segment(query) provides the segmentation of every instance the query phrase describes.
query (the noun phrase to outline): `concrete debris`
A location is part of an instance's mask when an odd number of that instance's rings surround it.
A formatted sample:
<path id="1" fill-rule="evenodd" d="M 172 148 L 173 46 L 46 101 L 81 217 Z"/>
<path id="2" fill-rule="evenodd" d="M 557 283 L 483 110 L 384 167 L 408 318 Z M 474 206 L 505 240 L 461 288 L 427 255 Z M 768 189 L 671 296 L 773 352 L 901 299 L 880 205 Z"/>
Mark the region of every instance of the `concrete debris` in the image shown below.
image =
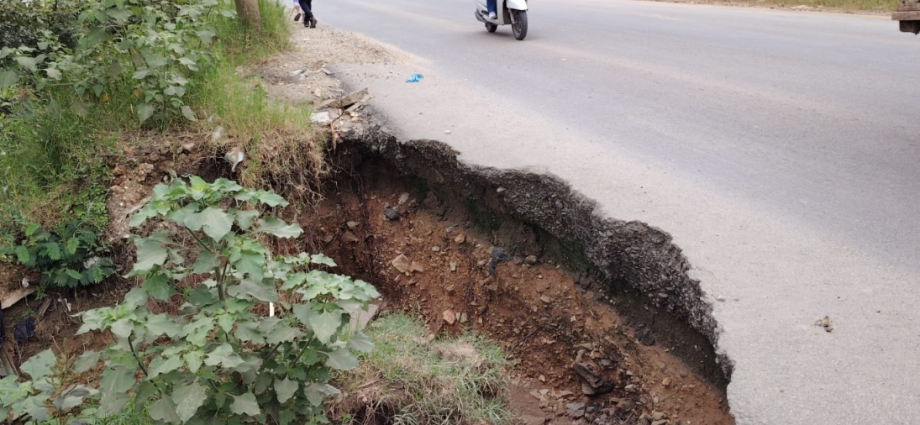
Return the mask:
<path id="1" fill-rule="evenodd" d="M 212 142 L 216 142 L 220 140 L 222 138 L 224 130 L 224 127 L 220 126 L 217 126 L 213 132 L 211 136 L 211 138 Z"/>
<path id="2" fill-rule="evenodd" d="M 525 258 L 525 262 L 530 265 L 536 265 L 538 260 L 536 256 L 534 255 L 530 255 Z"/>
<path id="3" fill-rule="evenodd" d="M 410 265 L 409 270 L 412 272 L 424 272 L 425 268 L 422 264 L 415 261 L 412 261 Z"/>
<path id="4" fill-rule="evenodd" d="M 833 327 L 830 321 L 829 316 L 825 316 L 824 318 L 819 320 L 815 322 L 815 325 L 824 328 L 825 331 L 829 333 L 833 331 Z"/>
<path id="5" fill-rule="evenodd" d="M 398 205 L 402 205 L 406 203 L 409 199 L 409 194 L 407 193 L 402 193 L 399 198 L 398 201 Z"/>
<path id="6" fill-rule="evenodd" d="M 320 125 L 327 125 L 331 124 L 334 120 L 332 116 L 330 111 L 318 111 L 320 112 L 315 112 L 311 115 L 310 119 L 312 123 Z"/>
<path id="7" fill-rule="evenodd" d="M 29 287 L 24 287 L 8 292 L 0 302 L 0 306 L 2 309 L 6 309 L 17 303 L 24 298 L 33 293 L 37 290 L 38 286 L 27 286 Z"/>
<path id="8" fill-rule="evenodd" d="M 328 100 L 320 104 L 317 108 L 319 110 L 330 108 L 341 109 L 346 109 L 362 101 L 365 97 L 369 95 L 367 87 L 363 89 L 358 90 L 340 98 Z"/>

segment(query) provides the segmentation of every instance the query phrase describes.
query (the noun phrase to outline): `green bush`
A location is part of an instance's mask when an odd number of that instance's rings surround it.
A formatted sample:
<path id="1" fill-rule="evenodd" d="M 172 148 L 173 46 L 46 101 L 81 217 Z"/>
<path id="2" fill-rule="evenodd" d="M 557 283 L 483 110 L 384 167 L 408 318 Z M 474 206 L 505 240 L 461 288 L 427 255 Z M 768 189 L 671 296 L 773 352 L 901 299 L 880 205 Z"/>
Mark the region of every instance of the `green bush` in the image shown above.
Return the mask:
<path id="1" fill-rule="evenodd" d="M 42 276 L 40 282 L 43 287 L 51 287 L 72 288 L 99 283 L 114 272 L 111 260 L 101 257 L 103 249 L 94 232 L 82 227 L 78 221 L 71 220 L 64 223 L 53 233 L 42 229 L 38 224 L 31 223 L 24 227 L 22 240 L 17 244 L 6 244 L 0 247 L 0 255 L 14 258 L 20 264 L 40 272 Z"/>
<path id="2" fill-rule="evenodd" d="M 74 47 L 77 38 L 80 33 L 78 19 L 81 9 L 90 2 L 86 0 L 8 0 L 0 2 L 0 30 L 0 46 L 27 46 L 33 48 L 38 48 L 38 43 L 42 37 L 42 30 L 47 29 L 64 45 Z M 0 61 L 0 66 L 5 65 Z"/>
<path id="3" fill-rule="evenodd" d="M 180 180 L 155 187 L 153 199 L 131 218 L 132 227 L 157 218 L 159 230 L 146 237 L 136 236 L 137 260 L 129 276 L 143 279 L 142 287 L 131 290 L 120 305 L 82 312 L 83 325 L 77 333 L 102 330 L 110 333 L 116 342 L 101 352 L 86 351 L 74 362 L 73 371 L 83 373 L 104 360 L 98 399 L 99 412 L 91 408 L 75 415 L 90 418 L 117 414 L 133 403 L 135 410 L 148 413 L 153 423 L 187 424 L 266 423 L 286 424 L 324 421 L 323 400 L 339 391 L 328 384 L 332 370 L 349 370 L 358 366 L 356 352 L 369 352 L 373 346 L 369 338 L 351 326 L 351 318 L 379 295 L 370 284 L 321 270 L 335 265 L 327 256 L 302 254 L 292 257 L 274 257 L 258 240 L 265 237 L 296 238 L 302 233 L 301 227 L 245 207 L 273 207 L 287 205 L 283 198 L 271 192 L 244 189 L 234 182 L 222 178 L 210 184 L 194 176 L 190 185 Z M 47 414 L 59 391 L 45 381 L 47 365 L 55 362 L 49 350 L 28 363 L 42 365 L 23 369 L 33 380 L 19 383 L 14 376 L 0 381 L 0 416 L 11 411 L 15 420 L 38 421 Z M 150 297 L 179 306 L 177 314 L 155 314 L 146 307 Z M 60 402 L 72 407 L 81 406 L 95 391 L 83 389 Z M 279 314 L 265 316 L 264 307 L 273 302 Z M 178 241 L 191 241 L 189 247 Z"/>

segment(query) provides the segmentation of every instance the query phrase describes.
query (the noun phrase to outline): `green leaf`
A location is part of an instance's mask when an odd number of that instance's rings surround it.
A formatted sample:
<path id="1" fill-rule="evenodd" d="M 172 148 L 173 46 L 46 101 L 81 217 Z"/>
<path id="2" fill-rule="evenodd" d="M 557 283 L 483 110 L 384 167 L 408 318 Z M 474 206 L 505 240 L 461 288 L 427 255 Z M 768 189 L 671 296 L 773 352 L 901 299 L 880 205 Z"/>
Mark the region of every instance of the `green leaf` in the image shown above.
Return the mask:
<path id="1" fill-rule="evenodd" d="M 311 315 L 312 305 L 309 303 L 301 303 L 293 306 L 293 313 L 298 320 L 305 326 L 308 328 L 312 328 L 311 322 Z"/>
<path id="2" fill-rule="evenodd" d="M 176 412 L 179 418 L 182 422 L 186 422 L 195 415 L 197 411 L 204 403 L 207 398 L 206 387 L 199 385 L 197 381 L 189 385 L 177 385 L 174 389 L 171 397 L 176 406 Z"/>
<path id="3" fill-rule="evenodd" d="M 323 254 L 313 254 L 311 257 L 311 263 L 324 265 L 332 267 L 337 267 L 336 263 L 329 257 Z"/>
<path id="4" fill-rule="evenodd" d="M 324 353 L 328 356 L 326 364 L 333 369 L 345 371 L 355 369 L 358 365 L 358 359 L 346 348 L 340 348 L 330 353 Z"/>
<path id="5" fill-rule="evenodd" d="M 182 358 L 178 355 L 174 355 L 164 359 L 161 357 L 157 357 L 150 363 L 148 379 L 152 379 L 162 374 L 168 373 L 178 369 L 184 365 Z"/>
<path id="6" fill-rule="evenodd" d="M 12 86 L 19 82 L 19 75 L 12 71 L 0 71 L 0 88 L 4 88 Z"/>
<path id="7" fill-rule="evenodd" d="M 38 60 L 35 58 L 24 56 L 17 56 L 13 58 L 19 65 L 33 72 L 37 71 L 37 66 Z"/>
<path id="8" fill-rule="evenodd" d="M 242 230 L 248 230 L 252 223 L 252 221 L 260 215 L 259 211 L 253 210 L 248 210 L 244 211 L 238 211 L 236 214 L 236 219 L 237 223 Z"/>
<path id="9" fill-rule="evenodd" d="M 147 316 L 146 327 L 149 333 L 156 336 L 165 335 L 170 338 L 175 338 L 181 335 L 182 329 L 180 325 L 176 323 L 176 321 L 165 314 L 157 314 L 155 315 L 151 314 Z"/>
<path id="10" fill-rule="evenodd" d="M 227 292 L 230 295 L 234 297 L 249 299 L 253 299 L 265 302 L 274 302 L 278 300 L 278 295 L 274 288 L 251 280 L 242 280 L 239 284 L 228 287 Z"/>
<path id="11" fill-rule="evenodd" d="M 195 288 L 189 296 L 188 301 L 190 303 L 197 306 L 204 307 L 213 304 L 219 300 L 214 294 L 215 290 L 202 283 Z"/>
<path id="12" fill-rule="evenodd" d="M 161 421 L 173 424 L 183 423 L 177 412 L 177 407 L 171 398 L 164 397 L 149 405 L 148 412 L 151 418 L 157 421 Z"/>
<path id="13" fill-rule="evenodd" d="M 243 341 L 250 342 L 257 344 L 261 344 L 265 342 L 264 337 L 257 324 L 253 322 L 241 322 L 237 324 L 236 334 L 235 332 L 236 337 Z"/>
<path id="14" fill-rule="evenodd" d="M 250 391 L 240 396 L 233 396 L 234 400 L 230 407 L 231 412 L 238 415 L 242 415 L 245 414 L 251 416 L 258 416 L 261 412 L 255 397 Z"/>
<path id="15" fill-rule="evenodd" d="M 183 331 L 186 335 L 186 340 L 190 343 L 194 344 L 200 347 L 204 346 L 206 344 L 208 335 L 214 327 L 214 318 L 201 316 L 196 320 L 184 326 Z"/>
<path id="16" fill-rule="evenodd" d="M 124 303 L 129 306 L 134 307 L 139 307 L 147 304 L 148 295 L 145 289 L 141 288 L 134 288 L 125 295 L 124 299 Z"/>
<path id="17" fill-rule="evenodd" d="M 327 384 L 312 383 L 304 388 L 305 395 L 310 404 L 317 407 L 321 406 L 324 399 L 328 396 L 341 394 L 339 390 Z"/>
<path id="18" fill-rule="evenodd" d="M 314 332 L 318 340 L 324 344 L 329 344 L 331 338 L 342 324 L 342 315 L 340 311 L 334 312 L 321 312 L 311 311 L 310 320 L 310 325 Z"/>
<path id="19" fill-rule="evenodd" d="M 191 351 L 185 354 L 184 357 L 189 371 L 193 373 L 197 373 L 201 366 L 203 362 L 203 358 L 204 352 L 196 350 L 195 351 Z"/>
<path id="20" fill-rule="evenodd" d="M 303 231 L 299 225 L 295 224 L 289 224 L 275 217 L 267 217 L 263 220 L 259 220 L 259 226 L 252 232 L 259 233 L 268 233 L 283 238 L 294 238 L 300 236 Z"/>
<path id="21" fill-rule="evenodd" d="M 169 283 L 169 279 L 167 275 L 159 273 L 149 277 L 142 283 L 142 287 L 148 292 L 148 294 L 156 299 L 165 301 L 175 292 Z"/>
<path id="22" fill-rule="evenodd" d="M 193 122 L 197 122 L 198 120 L 195 114 L 189 106 L 184 105 L 181 109 L 182 115 L 188 120 Z"/>
<path id="23" fill-rule="evenodd" d="M 108 367 L 103 373 L 100 382 L 100 391 L 104 398 L 115 400 L 117 399 L 116 395 L 124 395 L 127 391 L 133 387 L 136 381 L 134 371 L 126 369 L 122 367 Z"/>
<path id="24" fill-rule="evenodd" d="M 285 324 L 279 324 L 273 328 L 266 339 L 266 342 L 270 344 L 276 344 L 282 342 L 292 341 L 295 339 L 304 335 L 300 329 L 289 326 Z"/>
<path id="25" fill-rule="evenodd" d="M 152 104 L 143 102 L 136 105 L 137 113 L 140 123 L 144 123 L 148 119 L 154 114 L 156 110 L 156 106 Z"/>
<path id="26" fill-rule="evenodd" d="M 208 30 L 199 30 L 201 31 L 196 31 L 196 35 L 201 41 L 205 45 L 209 45 L 216 34 L 212 31 Z"/>
<path id="27" fill-rule="evenodd" d="M 167 252 L 164 246 L 164 242 L 165 233 L 145 238 L 135 237 L 135 245 L 137 249 L 137 261 L 132 269 L 135 271 L 149 271 L 155 266 L 162 266 L 165 262 L 167 258 Z"/>
<path id="28" fill-rule="evenodd" d="M 126 317 L 118 320 L 112 324 L 110 329 L 112 333 L 122 338 L 126 338 L 130 337 L 134 327 L 131 319 Z"/>
<path id="29" fill-rule="evenodd" d="M 285 379 L 279 381 L 277 378 L 275 381 L 275 389 L 278 401 L 281 403 L 284 403 L 291 399 L 298 389 L 300 384 L 296 381 L 289 380 L 286 376 Z"/>
<path id="30" fill-rule="evenodd" d="M 83 373 L 97 365 L 100 357 L 100 353 L 95 351 L 87 350 L 80 356 L 75 360 L 73 367 L 74 372 L 79 373 Z"/>
<path id="31" fill-rule="evenodd" d="M 49 77 L 55 80 L 59 80 L 63 77 L 62 76 L 61 72 L 57 69 L 53 68 L 48 68 L 44 70 L 48 76 Z"/>
<path id="32" fill-rule="evenodd" d="M 29 251 L 27 247 L 23 246 L 17 246 L 14 251 L 17 257 L 17 260 L 22 264 L 28 264 L 31 260 L 31 256 Z"/>
<path id="33" fill-rule="evenodd" d="M 199 254 L 193 267 L 193 272 L 198 274 L 212 272 L 218 267 L 220 266 L 220 257 L 209 251 L 202 250 Z"/>
<path id="34" fill-rule="evenodd" d="M 259 190 L 257 195 L 259 200 L 270 207 L 281 206 L 287 206 L 288 204 L 286 200 L 282 197 L 272 192 Z"/>
<path id="35" fill-rule="evenodd" d="M 192 230 L 203 230 L 205 234 L 215 240 L 221 240 L 231 229 L 232 221 L 226 212 L 214 207 L 208 207 L 200 213 L 191 215 L 186 221 L 186 225 Z"/>
<path id="36" fill-rule="evenodd" d="M 350 337 L 348 341 L 348 347 L 355 351 L 366 353 L 370 353 L 373 349 L 374 345 L 371 339 L 367 335 L 362 332 L 357 332 Z"/>
<path id="37" fill-rule="evenodd" d="M 52 366 L 56 363 L 56 358 L 52 350 L 48 349 L 35 355 L 30 358 L 20 366 L 20 370 L 29 375 L 34 382 L 52 373 Z"/>
<path id="38" fill-rule="evenodd" d="M 231 345 L 224 343 L 211 352 L 205 360 L 204 363 L 209 366 L 215 366 L 220 365 L 225 368 L 229 369 L 238 366 L 243 363 L 242 358 L 236 353 Z"/>

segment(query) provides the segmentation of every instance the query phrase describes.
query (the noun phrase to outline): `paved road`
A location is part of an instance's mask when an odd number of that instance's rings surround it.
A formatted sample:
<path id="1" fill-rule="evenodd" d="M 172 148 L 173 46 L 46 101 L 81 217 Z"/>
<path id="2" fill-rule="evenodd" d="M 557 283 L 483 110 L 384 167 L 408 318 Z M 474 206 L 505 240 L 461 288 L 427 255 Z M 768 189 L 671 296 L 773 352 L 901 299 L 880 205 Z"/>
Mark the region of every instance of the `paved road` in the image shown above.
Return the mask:
<path id="1" fill-rule="evenodd" d="M 413 55 L 413 59 L 397 66 L 341 64 L 339 71 L 351 85 L 370 86 L 376 103 L 405 139 L 436 139 L 452 144 L 469 163 L 506 168 L 528 168 L 556 174 L 593 199 L 613 218 L 644 221 L 670 232 L 689 258 L 707 294 L 728 300 L 715 303 L 715 315 L 723 330 L 719 346 L 737 364 L 728 399 L 740 424 L 920 424 L 920 121 L 920 38 L 898 32 L 896 23 L 877 18 L 610 0 L 532 0 L 528 40 L 515 42 L 507 26 L 490 35 L 474 20 L 471 0 L 342 0 L 315 2 L 319 19 L 338 28 L 356 31 Z M 812 323 L 828 314 L 835 326 L 833 334 L 816 328 Z M 410 72 L 422 72 L 426 78 L 414 85 L 402 82 Z"/>

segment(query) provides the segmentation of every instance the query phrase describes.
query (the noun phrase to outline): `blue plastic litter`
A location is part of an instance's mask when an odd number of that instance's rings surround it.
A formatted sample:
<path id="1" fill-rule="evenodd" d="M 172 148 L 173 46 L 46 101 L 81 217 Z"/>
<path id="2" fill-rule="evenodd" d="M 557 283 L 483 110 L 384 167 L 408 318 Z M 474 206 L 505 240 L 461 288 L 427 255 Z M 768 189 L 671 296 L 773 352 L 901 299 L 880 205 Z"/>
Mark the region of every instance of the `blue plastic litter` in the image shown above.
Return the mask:
<path id="1" fill-rule="evenodd" d="M 405 81 L 408 83 L 414 83 L 419 82 L 420 79 L 425 77 L 421 74 L 415 73 L 410 78 Z"/>

